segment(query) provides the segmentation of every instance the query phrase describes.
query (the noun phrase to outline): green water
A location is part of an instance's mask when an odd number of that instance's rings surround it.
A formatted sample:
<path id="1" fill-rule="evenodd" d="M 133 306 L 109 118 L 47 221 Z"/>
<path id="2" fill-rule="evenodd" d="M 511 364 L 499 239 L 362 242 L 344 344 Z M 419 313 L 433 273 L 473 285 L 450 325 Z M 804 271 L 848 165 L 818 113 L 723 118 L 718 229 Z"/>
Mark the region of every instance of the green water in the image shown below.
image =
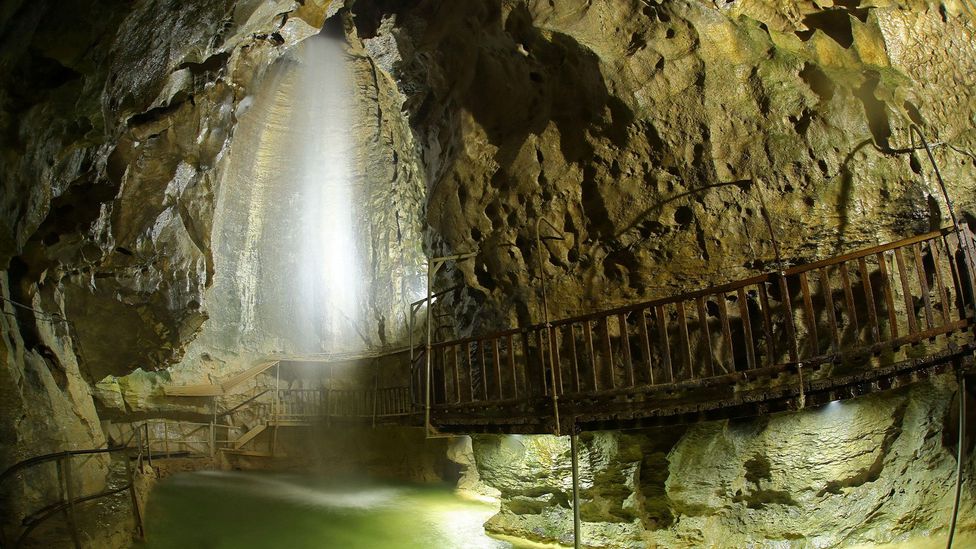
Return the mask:
<path id="1" fill-rule="evenodd" d="M 449 487 L 401 485 L 365 482 L 338 483 L 304 475 L 230 472 L 197 472 L 173 476 L 161 482 L 152 492 L 146 513 L 147 541 L 143 546 L 148 549 L 236 548 L 336 549 L 395 548 L 401 549 L 472 548 L 512 548 L 512 544 L 485 535 L 482 525 L 496 510 L 491 504 L 459 498 Z"/>

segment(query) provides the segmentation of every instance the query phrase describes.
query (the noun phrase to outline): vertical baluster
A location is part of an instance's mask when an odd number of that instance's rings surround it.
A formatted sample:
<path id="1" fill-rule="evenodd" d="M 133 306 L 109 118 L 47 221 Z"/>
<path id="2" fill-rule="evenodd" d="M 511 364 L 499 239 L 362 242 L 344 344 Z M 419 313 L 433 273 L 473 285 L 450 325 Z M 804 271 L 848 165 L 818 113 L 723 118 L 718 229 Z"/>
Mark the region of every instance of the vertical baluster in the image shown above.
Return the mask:
<path id="1" fill-rule="evenodd" d="M 875 255 L 879 265 L 879 269 L 881 276 L 882 289 L 888 318 L 890 339 L 897 339 L 898 335 L 897 318 L 895 313 L 893 293 L 891 286 L 891 282 L 884 253 L 880 252 Z"/>
<path id="2" fill-rule="evenodd" d="M 586 340 L 587 350 L 590 364 L 589 364 L 592 377 L 593 387 L 593 391 L 598 391 L 599 387 L 596 364 L 596 360 L 592 334 L 592 326 L 590 320 L 584 320 L 584 329 Z"/>
<path id="3" fill-rule="evenodd" d="M 976 250 L 974 250 L 976 243 L 973 238 L 973 234 L 966 221 L 960 221 L 957 228 L 956 234 L 960 241 L 959 245 L 962 253 L 965 266 L 962 273 L 964 279 L 963 287 L 967 289 L 961 297 L 966 304 L 967 314 L 970 307 L 973 306 L 973 300 L 976 300 Z M 968 292 L 968 303 L 966 294 Z"/>
<path id="4" fill-rule="evenodd" d="M 707 357 L 708 370 L 713 377 L 715 375 L 714 366 L 714 359 L 712 353 L 710 330 L 709 329 L 707 312 L 703 297 L 700 296 L 696 298 L 696 304 L 700 330 L 699 331 L 700 337 L 704 344 L 703 351 Z"/>
<path id="5" fill-rule="evenodd" d="M 496 383 L 497 395 L 499 400 L 503 400 L 504 396 L 502 384 L 501 363 L 499 353 L 498 338 L 492 338 L 492 346 L 494 369 Z"/>
<path id="6" fill-rule="evenodd" d="M 473 402 L 476 401 L 476 380 L 474 374 L 474 366 L 471 349 L 471 342 L 465 342 L 463 346 L 465 353 L 468 375 L 468 381 L 470 398 L 469 402 Z"/>
<path id="7" fill-rule="evenodd" d="M 924 268 L 920 251 L 918 244 L 912 244 L 911 248 L 915 262 L 916 271 L 921 291 L 923 302 L 926 321 L 929 329 L 935 328 L 934 316 L 931 303 L 930 292 Z"/>
<path id="8" fill-rule="evenodd" d="M 512 334 L 507 335 L 508 355 L 508 365 L 511 372 L 512 380 L 512 386 L 513 398 L 518 398 L 518 381 L 515 363 L 515 358 L 514 339 Z"/>
<path id="9" fill-rule="evenodd" d="M 631 388 L 636 385 L 635 373 L 631 353 L 628 326 L 626 318 L 627 313 L 620 313 L 617 318 L 621 335 L 621 343 L 623 350 L 623 358 L 627 376 L 627 380 Z"/>
<path id="10" fill-rule="evenodd" d="M 766 347 L 767 355 L 766 366 L 773 366 L 776 362 L 778 356 L 773 335 L 768 294 L 766 287 L 766 281 L 762 281 L 757 284 L 759 292 L 760 304 L 763 320 L 763 328 L 766 341 Z"/>
<path id="11" fill-rule="evenodd" d="M 575 324 L 569 324 L 568 327 L 569 332 L 570 348 L 572 367 L 572 375 L 574 391 L 579 392 L 581 391 L 580 382 L 580 378 L 578 360 L 578 351 L 576 339 L 576 333 Z"/>
<path id="12" fill-rule="evenodd" d="M 913 296 L 911 292 L 904 256 L 901 248 L 895 248 L 894 252 L 905 303 L 909 327 L 909 333 L 913 334 L 917 333 L 918 329 L 914 304 Z"/>
<path id="13" fill-rule="evenodd" d="M 729 373 L 735 369 L 734 360 L 734 350 L 732 340 L 728 313 L 725 293 L 715 294 L 719 309 L 720 319 L 722 326 L 723 338 L 725 346 L 730 363 L 728 368 L 724 361 L 719 362 L 724 372 Z"/>
<path id="14" fill-rule="evenodd" d="M 949 234 L 959 234 L 957 233 L 942 234 L 941 241 L 945 251 L 946 263 L 948 264 L 950 275 L 952 279 L 952 287 L 955 291 L 955 296 L 953 299 L 953 306 L 958 308 L 959 319 L 964 319 L 966 315 L 963 300 L 963 284 L 964 279 L 958 269 L 956 258 L 949 241 Z"/>
<path id="15" fill-rule="evenodd" d="M 858 258 L 858 266 L 861 276 L 863 290 L 865 294 L 872 337 L 874 342 L 877 343 L 881 341 L 880 336 L 880 329 L 872 285 L 870 281 L 870 273 L 864 256 Z"/>
<path id="16" fill-rule="evenodd" d="M 744 287 L 737 288 L 737 295 L 741 321 L 743 326 L 747 363 L 749 369 L 756 369 L 756 362 L 753 336 L 749 311 Z"/>
<path id="17" fill-rule="evenodd" d="M 557 394 L 563 394 L 563 387 L 561 361 L 559 349 L 559 326 L 554 326 L 549 329 L 550 341 L 550 355 L 554 372 L 555 384 L 557 388 Z"/>
<path id="18" fill-rule="evenodd" d="M 789 354 L 791 362 L 796 362 L 799 360 L 798 343 L 795 328 L 793 310 L 787 279 L 785 273 L 780 273 L 779 278 L 779 285 L 781 293 L 781 300 L 783 308 L 784 322 L 787 333 Z"/>
<path id="19" fill-rule="evenodd" d="M 679 334 L 679 338 L 681 345 L 681 352 L 684 364 L 686 365 L 690 376 L 694 380 L 694 366 L 692 362 L 692 356 L 690 344 L 690 337 L 688 331 L 686 313 L 683 301 L 679 300 L 675 304 L 678 320 Z"/>
<path id="20" fill-rule="evenodd" d="M 654 376 L 652 362 L 652 356 L 647 324 L 647 310 L 642 308 L 639 312 L 640 316 L 640 333 L 642 351 L 648 374 L 648 379 L 650 384 L 654 385 Z"/>
<path id="21" fill-rule="evenodd" d="M 657 305 L 655 309 L 657 320 L 660 340 L 662 345 L 661 353 L 664 365 L 669 375 L 669 379 L 671 383 L 675 382 L 671 356 L 670 342 L 667 327 L 667 321 L 665 317 L 665 310 L 663 305 Z"/>
<path id="22" fill-rule="evenodd" d="M 833 295 L 828 267 L 824 267 L 819 270 L 821 288 L 822 292 L 830 330 L 830 338 L 833 351 L 840 350 L 840 338 L 834 306 Z"/>
<path id="23" fill-rule="evenodd" d="M 459 349 L 458 346 L 449 346 L 452 352 L 453 360 L 454 385 L 455 391 L 455 403 L 460 403 L 462 398 L 461 393 L 460 363 Z"/>
<path id="24" fill-rule="evenodd" d="M 485 340 L 477 340 L 476 344 L 478 348 L 480 363 L 480 370 L 483 401 L 489 401 L 488 380 L 488 370 L 485 357 Z"/>
<path id="25" fill-rule="evenodd" d="M 448 350 L 446 346 L 439 349 L 439 354 L 441 358 L 441 366 L 440 370 L 442 375 L 443 393 L 443 404 L 447 404 L 449 399 L 448 382 L 448 369 L 447 354 Z"/>
<path id="26" fill-rule="evenodd" d="M 607 369 L 609 373 L 610 387 L 611 389 L 615 388 L 615 382 L 613 356 L 611 345 L 609 326 L 609 316 L 602 316 L 603 334 L 603 345 L 604 361 L 607 366 Z"/>
<path id="27" fill-rule="evenodd" d="M 949 310 L 951 306 L 946 288 L 945 281 L 943 277 L 940 256 L 938 249 L 938 241 L 934 239 L 927 241 L 927 243 L 933 263 L 934 276 L 936 283 L 941 306 L 940 306 L 943 325 L 948 325 L 950 321 Z"/>
<path id="28" fill-rule="evenodd" d="M 848 268 L 846 262 L 842 262 L 839 266 L 847 310 L 850 321 L 854 331 L 855 342 L 860 342 L 860 331 L 850 278 Z"/>
<path id="29" fill-rule="evenodd" d="M 542 330 L 545 328 L 537 328 L 534 332 L 536 343 L 538 358 L 538 368 L 541 382 L 541 386 L 543 390 L 542 394 L 548 396 L 549 394 L 549 386 L 546 369 L 545 358 L 544 344 L 542 336 Z"/>
<path id="30" fill-rule="evenodd" d="M 799 275 L 801 287 L 801 291 L 803 299 L 808 331 L 812 339 L 812 349 L 811 356 L 817 356 L 819 349 L 819 339 L 817 325 L 817 320 L 812 301 L 812 297 L 806 272 L 801 272 Z"/>

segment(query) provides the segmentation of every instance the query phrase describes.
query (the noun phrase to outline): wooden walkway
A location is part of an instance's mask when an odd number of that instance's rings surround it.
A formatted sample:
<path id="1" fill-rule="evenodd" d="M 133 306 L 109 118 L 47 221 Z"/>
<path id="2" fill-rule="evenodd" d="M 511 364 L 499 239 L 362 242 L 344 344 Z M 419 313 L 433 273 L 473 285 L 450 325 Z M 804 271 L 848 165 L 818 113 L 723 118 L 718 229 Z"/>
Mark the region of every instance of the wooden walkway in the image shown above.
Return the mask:
<path id="1" fill-rule="evenodd" d="M 887 388 L 973 359 L 974 243 L 971 231 L 962 223 L 958 229 L 949 228 L 836 257 L 672 297 L 484 336 L 437 343 L 430 347 L 429 383 L 421 370 L 420 386 L 430 394 L 431 429 L 442 432 L 568 433 L 571 429 L 625 428 L 794 409 Z"/>

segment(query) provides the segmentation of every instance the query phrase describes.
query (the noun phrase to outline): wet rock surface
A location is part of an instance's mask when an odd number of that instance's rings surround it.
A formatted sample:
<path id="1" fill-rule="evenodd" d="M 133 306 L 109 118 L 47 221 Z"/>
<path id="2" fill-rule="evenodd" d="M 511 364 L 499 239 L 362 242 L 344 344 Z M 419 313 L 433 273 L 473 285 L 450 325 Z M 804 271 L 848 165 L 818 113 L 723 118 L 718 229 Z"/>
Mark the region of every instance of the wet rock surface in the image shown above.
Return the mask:
<path id="1" fill-rule="evenodd" d="M 880 544 L 945 536 L 954 495 L 956 437 L 955 414 L 951 401 L 956 382 L 946 376 L 901 391 L 831 404 L 821 408 L 761 418 L 706 423 L 684 427 L 636 432 L 601 432 L 580 434 L 581 512 L 584 547 L 742 547 L 749 546 L 834 547 Z M 475 436 L 474 455 L 481 479 L 501 492 L 501 511 L 485 525 L 491 531 L 542 541 L 572 542 L 571 476 L 568 438 L 547 436 Z M 976 492 L 964 483 L 960 513 L 960 532 L 972 530 Z M 971 475 L 976 466 L 971 453 L 963 470 Z"/>
<path id="2" fill-rule="evenodd" d="M 206 406 L 177 404 L 159 397 L 164 383 L 203 383 L 239 371 L 261 356 L 290 351 L 287 338 L 262 340 L 263 325 L 242 338 L 241 317 L 229 304 L 262 280 L 220 261 L 219 250 L 241 226 L 220 207 L 248 189 L 232 184 L 235 135 L 268 69 L 335 15 L 335 33 L 345 35 L 358 100 L 354 133 L 368 151 L 355 160 L 362 191 L 363 272 L 373 287 L 355 331 L 363 348 L 384 348 L 404 341 L 402 306 L 422 290 L 423 257 L 477 250 L 476 259 L 446 266 L 434 287 L 464 286 L 441 302 L 445 338 L 540 321 L 539 261 L 545 271 L 554 318 L 717 283 L 777 266 L 773 235 L 787 261 L 801 262 L 927 230 L 949 220 L 931 168 L 908 127 L 916 123 L 928 137 L 960 217 L 974 220 L 976 45 L 973 23 L 959 2 L 714 2 L 372 1 L 266 1 L 70 1 L 9 2 L 0 9 L 0 291 L 0 467 L 48 451 L 104 445 L 99 415 L 202 413 Z M 944 531 L 952 434 L 942 427 L 951 396 L 944 382 L 843 405 L 845 429 L 829 430 L 829 410 L 642 434 L 586 434 L 584 533 L 594 546 L 793 543 L 840 545 Z M 534 539 L 567 540 L 568 462 L 564 442 L 479 438 L 473 448 L 482 481 L 500 489 L 505 506 L 489 528 Z M 4 510 L 56 495 L 57 478 L 48 470 L 4 493 Z M 90 459 L 75 478 L 87 489 L 104 487 L 108 463 Z M 536 223 L 547 237 L 536 249 Z M 242 141 L 237 157 L 255 151 Z"/>
<path id="3" fill-rule="evenodd" d="M 105 446 L 105 440 L 92 399 L 92 385 L 107 374 L 127 374 L 140 367 L 151 371 L 179 358 L 208 315 L 201 307 L 213 274 L 211 235 L 215 192 L 215 170 L 234 130 L 234 104 L 247 95 L 249 84 L 282 53 L 285 40 L 294 43 L 320 29 L 327 6 L 320 2 L 196 2 L 186 6 L 170 1 L 94 2 L 80 0 L 56 3 L 10 2 L 0 9 L 2 40 L 0 91 L 0 186 L 0 265 L 3 269 L 2 412 L 0 467 L 43 453 Z M 13 521 L 58 498 L 58 480 L 53 467 L 43 467 L 3 487 L 3 521 Z M 97 492 L 105 485 L 107 461 L 88 457 L 74 472 L 79 495 Z"/>
<path id="4" fill-rule="evenodd" d="M 914 146 L 909 126 L 916 123 L 936 146 L 934 152 L 960 215 L 972 217 L 974 161 L 974 30 L 961 5 L 914 2 L 829 5 L 804 2 L 500 2 L 486 1 L 445 6 L 434 1 L 383 10 L 365 2 L 353 6 L 360 35 L 382 44 L 396 43 L 399 58 L 392 62 L 428 172 L 428 217 L 432 255 L 478 251 L 476 259 L 458 264 L 439 282 L 442 288 L 463 280 L 466 292 L 452 303 L 462 335 L 540 321 L 539 253 L 548 282 L 551 311 L 555 318 L 723 282 L 775 267 L 774 235 L 786 261 L 803 262 L 925 231 L 949 221 L 931 164 Z M 542 228 L 543 250 L 535 249 L 535 228 L 540 219 L 550 222 Z"/>

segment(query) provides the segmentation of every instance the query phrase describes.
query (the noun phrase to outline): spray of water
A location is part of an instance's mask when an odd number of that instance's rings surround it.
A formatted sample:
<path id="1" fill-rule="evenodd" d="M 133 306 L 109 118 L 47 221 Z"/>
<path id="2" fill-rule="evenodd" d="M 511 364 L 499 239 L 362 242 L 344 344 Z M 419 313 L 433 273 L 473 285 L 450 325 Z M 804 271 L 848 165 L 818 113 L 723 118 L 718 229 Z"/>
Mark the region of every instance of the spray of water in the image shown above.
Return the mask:
<path id="1" fill-rule="evenodd" d="M 300 250 L 296 286 L 300 316 L 308 322 L 319 324 L 328 344 L 356 337 L 350 326 L 359 322 L 360 292 L 359 252 L 356 238 L 357 216 L 352 162 L 356 157 L 352 120 L 353 99 L 350 89 L 350 77 L 341 44 L 337 40 L 320 36 L 304 41 L 297 56 L 301 65 L 294 99 L 293 134 L 296 141 L 296 208 L 299 224 L 297 249 Z"/>

